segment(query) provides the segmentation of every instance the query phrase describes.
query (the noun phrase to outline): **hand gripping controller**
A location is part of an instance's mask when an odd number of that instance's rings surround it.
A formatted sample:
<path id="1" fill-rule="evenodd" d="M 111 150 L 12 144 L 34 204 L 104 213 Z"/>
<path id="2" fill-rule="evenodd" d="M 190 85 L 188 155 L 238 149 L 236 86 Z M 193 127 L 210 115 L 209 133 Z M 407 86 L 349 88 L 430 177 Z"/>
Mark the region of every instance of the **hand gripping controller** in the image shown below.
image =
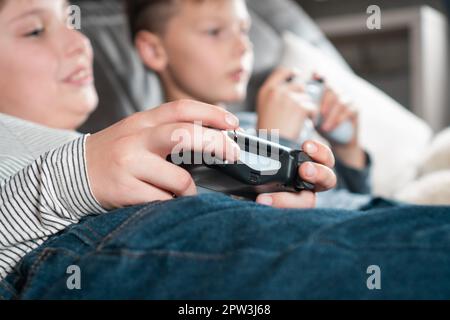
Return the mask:
<path id="1" fill-rule="evenodd" d="M 315 186 L 301 179 L 299 175 L 299 167 L 305 162 L 312 161 L 308 155 L 300 150 L 294 150 L 274 142 L 236 131 L 227 131 L 226 134 L 237 143 L 240 148 L 240 159 L 235 163 L 228 163 L 215 158 L 206 158 L 200 154 L 192 152 L 168 155 L 168 160 L 179 165 L 190 172 L 197 186 L 211 190 L 249 199 L 254 200 L 260 193 L 287 192 L 298 192 L 304 190 L 314 190 Z M 180 159 L 202 159 L 194 163 L 187 161 L 180 163 Z"/>
<path id="2" fill-rule="evenodd" d="M 354 126 L 350 120 L 345 121 L 338 126 L 337 128 L 330 132 L 325 132 L 320 129 L 323 123 L 323 118 L 319 113 L 313 121 L 315 127 L 318 132 L 327 139 L 339 144 L 346 144 L 350 143 L 353 137 L 354 133 Z M 319 79 L 315 79 L 306 82 L 305 87 L 305 91 L 310 97 L 316 108 L 319 108 L 322 101 L 323 96 L 325 88 L 324 81 Z M 295 81 L 295 78 L 290 78 L 287 82 Z"/>

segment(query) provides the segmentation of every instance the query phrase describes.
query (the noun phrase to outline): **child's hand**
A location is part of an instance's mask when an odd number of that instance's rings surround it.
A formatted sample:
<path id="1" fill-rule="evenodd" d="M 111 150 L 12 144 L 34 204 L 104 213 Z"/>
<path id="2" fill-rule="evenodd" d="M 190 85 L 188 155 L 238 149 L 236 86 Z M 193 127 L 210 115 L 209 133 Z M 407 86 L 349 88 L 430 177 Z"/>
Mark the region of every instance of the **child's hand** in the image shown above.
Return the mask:
<path id="1" fill-rule="evenodd" d="M 315 162 L 308 162 L 301 165 L 298 173 L 303 180 L 315 184 L 317 192 L 324 191 L 334 188 L 336 184 L 336 176 L 332 169 L 334 167 L 335 161 L 333 154 L 328 147 L 320 143 L 312 141 L 308 141 L 303 144 L 302 148 Z M 287 192 L 268 194 L 262 194 L 258 196 L 257 201 L 258 203 L 272 206 L 280 208 L 311 208 L 315 207 L 316 197 L 316 193 L 309 191 L 303 191 L 299 193 L 287 193 Z"/>
<path id="2" fill-rule="evenodd" d="M 265 83 L 259 92 L 257 104 L 258 122 L 257 129 L 275 130 L 279 130 L 279 135 L 284 138 L 296 141 L 298 139 L 306 118 L 313 116 L 317 111 L 311 108 L 311 99 L 304 92 L 303 86 L 292 82 L 287 81 L 296 74 L 291 70 L 280 68 L 273 73 Z"/>
<path id="3" fill-rule="evenodd" d="M 357 111 L 347 102 L 340 98 L 334 90 L 328 87 L 325 91 L 320 108 L 320 113 L 323 119 L 321 127 L 319 128 L 321 132 L 329 133 L 336 129 L 344 122 L 349 121 L 353 124 L 354 130 L 354 134 L 351 140 L 348 144 L 337 144 L 330 141 L 335 155 L 347 165 L 356 168 L 363 168 L 366 164 L 366 159 L 365 154 L 358 141 L 358 130 L 359 124 Z"/>
<path id="4" fill-rule="evenodd" d="M 88 174 L 93 194 L 99 203 L 106 209 L 112 209 L 155 201 L 172 199 L 173 195 L 180 196 L 196 195 L 197 191 L 191 176 L 187 171 L 178 166 L 166 161 L 166 157 L 172 152 L 173 148 L 182 142 L 185 150 L 203 151 L 214 152 L 216 156 L 233 162 L 238 159 L 239 149 L 237 144 L 220 131 L 205 128 L 204 126 L 216 128 L 222 130 L 236 130 L 240 124 L 236 117 L 222 108 L 191 101 L 176 101 L 145 112 L 137 113 L 118 123 L 98 133 L 87 138 L 86 153 Z M 188 133 L 191 139 L 176 140 L 172 139 L 172 135 L 177 129 L 182 129 L 184 134 Z M 193 124 L 200 120 L 203 126 Z"/>

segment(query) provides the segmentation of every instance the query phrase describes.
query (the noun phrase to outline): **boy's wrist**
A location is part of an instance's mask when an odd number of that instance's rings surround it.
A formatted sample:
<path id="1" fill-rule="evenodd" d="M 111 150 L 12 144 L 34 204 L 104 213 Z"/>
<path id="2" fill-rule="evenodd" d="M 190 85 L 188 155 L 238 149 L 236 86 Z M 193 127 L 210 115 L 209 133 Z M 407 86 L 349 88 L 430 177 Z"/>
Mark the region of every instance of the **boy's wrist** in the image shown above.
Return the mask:
<path id="1" fill-rule="evenodd" d="M 362 148 L 358 145 L 344 146 L 338 146 L 333 146 L 333 151 L 336 157 L 346 165 L 353 168 L 363 170 L 367 165 L 367 161 L 366 154 Z"/>

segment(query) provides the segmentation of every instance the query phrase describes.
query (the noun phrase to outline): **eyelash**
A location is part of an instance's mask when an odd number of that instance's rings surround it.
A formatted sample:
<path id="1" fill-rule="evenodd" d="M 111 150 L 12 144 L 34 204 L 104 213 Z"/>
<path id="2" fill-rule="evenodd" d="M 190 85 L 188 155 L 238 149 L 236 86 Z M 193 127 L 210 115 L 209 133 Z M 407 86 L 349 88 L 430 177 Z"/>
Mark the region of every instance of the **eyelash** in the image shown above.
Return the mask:
<path id="1" fill-rule="evenodd" d="M 209 36 L 213 36 L 215 37 L 219 36 L 222 32 L 222 30 L 220 29 L 210 29 L 212 30 L 208 30 L 207 33 Z M 249 34 L 250 30 L 249 28 L 242 28 L 241 31 L 242 34 L 247 35 Z"/>
<path id="2" fill-rule="evenodd" d="M 215 29 L 212 29 L 207 31 L 207 34 L 211 36 L 217 36 L 221 33 L 221 29 L 217 29 L 219 28 Z"/>
<path id="3" fill-rule="evenodd" d="M 38 28 L 40 29 L 36 29 L 31 32 L 28 33 L 24 36 L 27 37 L 38 37 L 42 35 L 44 33 L 45 29 L 43 28 Z"/>

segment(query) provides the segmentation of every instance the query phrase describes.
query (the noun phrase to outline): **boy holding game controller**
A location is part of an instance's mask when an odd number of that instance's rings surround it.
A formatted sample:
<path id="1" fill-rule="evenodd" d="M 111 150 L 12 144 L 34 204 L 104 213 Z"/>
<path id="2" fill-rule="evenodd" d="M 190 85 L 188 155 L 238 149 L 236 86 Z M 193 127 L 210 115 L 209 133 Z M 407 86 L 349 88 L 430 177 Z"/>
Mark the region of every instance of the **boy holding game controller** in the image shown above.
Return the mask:
<path id="1" fill-rule="evenodd" d="M 240 122 L 234 115 L 220 107 L 189 100 L 179 100 L 131 116 L 95 134 L 83 135 L 75 131 L 97 106 L 98 98 L 93 75 L 93 51 L 89 40 L 78 31 L 66 26 L 68 1 L 63 0 L 0 0 L 0 105 L 0 299 L 5 296 L 1 291 L 3 279 L 15 270 L 21 270 L 19 278 L 27 276 L 18 265 L 23 258 L 31 254 L 31 261 L 41 261 L 33 255 L 34 250 L 40 250 L 49 238 L 67 233 L 69 226 L 81 227 L 86 217 L 98 214 L 105 219 L 95 228 L 89 227 L 89 234 L 96 235 L 106 230 L 113 231 L 117 226 L 113 215 L 105 214 L 116 209 L 151 203 L 160 205 L 197 195 L 197 188 L 188 171 L 166 161 L 166 156 L 181 143 L 184 150 L 212 152 L 224 160 L 235 161 L 239 147 L 220 130 L 238 130 Z M 271 194 L 271 206 L 279 208 L 310 208 L 315 206 L 316 192 L 333 188 L 337 180 L 332 170 L 335 161 L 330 149 L 319 142 L 307 141 L 305 150 L 314 162 L 304 163 L 297 172 L 301 178 L 315 185 L 314 192 L 307 191 Z M 85 245 L 70 240 L 63 248 L 81 248 Z M 180 141 L 171 138 L 176 131 L 184 133 L 188 138 Z M 132 227 L 133 233 L 147 230 L 147 226 L 139 224 Z M 51 267 L 45 268 L 47 275 L 60 273 Z M 107 268 L 97 267 L 102 271 L 122 264 L 108 264 Z M 116 274 L 130 274 L 127 270 L 115 270 Z M 202 210 L 191 207 L 189 211 L 195 214 Z M 120 211 L 126 216 L 129 210 Z M 162 208 L 164 216 L 168 211 Z"/>
<path id="2" fill-rule="evenodd" d="M 222 0 L 218 1 L 198 0 L 179 1 L 141 0 L 126 0 L 133 40 L 143 63 L 158 74 L 164 89 L 166 101 L 188 98 L 218 105 L 224 105 L 241 101 L 246 97 L 248 83 L 253 65 L 253 51 L 249 36 L 251 20 L 244 0 Z M 280 140 L 283 144 L 298 147 L 297 141 L 308 118 L 316 118 L 319 112 L 322 120 L 318 131 L 325 137 L 347 121 L 353 128 L 345 144 L 328 139 L 337 159 L 338 187 L 345 188 L 354 193 L 370 193 L 369 173 L 370 169 L 370 158 L 359 145 L 357 132 L 358 120 L 356 111 L 339 97 L 333 89 L 326 87 L 323 93 L 318 111 L 311 108 L 311 98 L 305 91 L 305 86 L 294 80 L 299 74 L 292 70 L 280 68 L 274 71 L 259 91 L 256 108 L 257 118 L 252 125 L 258 129 L 279 130 Z"/>

